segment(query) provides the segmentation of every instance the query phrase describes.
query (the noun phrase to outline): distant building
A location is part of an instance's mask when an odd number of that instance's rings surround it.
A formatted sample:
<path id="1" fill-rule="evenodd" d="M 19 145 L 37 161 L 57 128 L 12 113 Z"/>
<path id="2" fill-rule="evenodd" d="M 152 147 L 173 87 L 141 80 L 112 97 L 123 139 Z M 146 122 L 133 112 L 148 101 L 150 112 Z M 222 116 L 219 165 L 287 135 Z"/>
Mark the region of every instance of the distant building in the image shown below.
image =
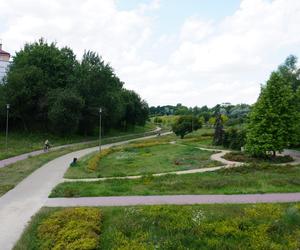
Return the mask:
<path id="1" fill-rule="evenodd" d="M 0 40 L 0 82 L 1 82 L 3 78 L 6 74 L 8 67 L 10 63 L 9 61 L 10 59 L 10 53 L 6 52 L 7 51 L 2 50 L 2 43 Z"/>

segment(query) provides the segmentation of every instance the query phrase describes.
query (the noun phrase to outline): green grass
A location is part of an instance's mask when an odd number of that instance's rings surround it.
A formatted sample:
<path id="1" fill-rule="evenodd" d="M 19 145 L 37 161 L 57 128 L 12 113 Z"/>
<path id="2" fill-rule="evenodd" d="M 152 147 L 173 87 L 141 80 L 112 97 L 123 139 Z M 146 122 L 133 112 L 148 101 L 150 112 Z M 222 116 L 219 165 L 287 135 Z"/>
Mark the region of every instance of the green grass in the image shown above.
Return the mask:
<path id="1" fill-rule="evenodd" d="M 224 147 L 222 146 L 216 146 L 212 144 L 213 142 L 214 129 L 210 128 L 203 128 L 189 134 L 184 137 L 184 139 L 179 141 L 182 144 L 197 147 L 209 148 L 224 149 Z"/>
<path id="2" fill-rule="evenodd" d="M 249 165 L 235 168 L 218 170 L 220 171 L 192 174 L 159 176 L 161 177 L 146 176 L 140 179 L 115 179 L 103 181 L 91 182 L 70 182 L 62 183 L 55 187 L 49 197 L 76 197 L 99 196 L 116 196 L 139 195 L 158 195 L 191 194 L 235 194 L 258 193 L 289 192 L 300 192 L 300 165 L 295 166 Z"/>
<path id="3" fill-rule="evenodd" d="M 65 154 L 85 148 L 96 146 L 96 143 L 89 143 L 87 144 L 74 146 L 58 150 L 54 150 L 44 154 L 32 157 L 30 157 L 25 160 L 20 161 L 2 168 L 0 168 L 0 196 L 1 196 L 14 187 L 26 177 L 41 166 L 54 159 Z"/>
<path id="4" fill-rule="evenodd" d="M 57 150 L 51 150 L 50 152 L 36 156 L 30 157 L 25 160 L 20 161 L 9 165 L 3 168 L 0 168 L 0 197 L 7 192 L 12 189 L 20 182 L 34 171 L 48 162 L 58 157 L 71 152 L 86 148 L 97 146 L 99 142 L 92 142 L 90 143 L 82 144 L 70 146 L 70 147 Z M 140 136 L 135 134 L 133 135 L 127 135 L 126 137 L 114 138 L 106 138 L 102 143 L 110 143 L 125 140 L 136 138 Z"/>
<path id="5" fill-rule="evenodd" d="M 300 225 L 300 204 L 265 204 L 221 205 L 167 206 L 146 206 L 124 207 L 107 207 L 99 208 L 103 217 L 98 249 L 142 250 L 147 249 L 191 249 L 195 250 L 202 249 L 206 250 L 215 249 L 247 249 L 255 250 L 266 249 L 285 249 L 294 250 L 299 249 Z M 43 208 L 34 217 L 16 245 L 14 250 L 37 249 L 43 243 L 38 233 L 39 226 L 43 224 L 47 218 L 58 211 L 66 211 L 62 208 Z"/>
<path id="6" fill-rule="evenodd" d="M 67 178 L 85 178 L 102 177 L 119 176 L 140 175 L 176 171 L 219 166 L 222 163 L 210 160 L 210 157 L 213 152 L 202 150 L 192 147 L 168 143 L 154 146 L 135 148 L 130 145 L 121 146 L 120 149 L 115 152 L 109 154 L 101 159 L 97 168 L 96 171 L 91 171 L 87 168 L 89 160 L 94 156 L 92 155 L 84 157 L 75 167 L 70 167 L 65 176 Z"/>
<path id="7" fill-rule="evenodd" d="M 52 147 L 74 143 L 86 141 L 97 140 L 98 136 L 92 136 L 86 137 L 77 135 L 73 135 L 68 137 L 61 137 L 49 134 L 50 133 L 30 133 L 10 132 L 8 139 L 8 149 L 6 152 L 5 143 L 5 133 L 0 133 L 0 160 L 25 153 L 41 149 L 43 148 L 45 140 L 48 139 Z M 104 144 L 107 137 L 126 136 L 133 134 L 144 133 L 155 129 L 155 124 L 148 123 L 143 127 L 137 126 L 133 129 L 126 131 L 120 131 L 112 130 L 108 133 L 104 135 L 103 140 Z"/>

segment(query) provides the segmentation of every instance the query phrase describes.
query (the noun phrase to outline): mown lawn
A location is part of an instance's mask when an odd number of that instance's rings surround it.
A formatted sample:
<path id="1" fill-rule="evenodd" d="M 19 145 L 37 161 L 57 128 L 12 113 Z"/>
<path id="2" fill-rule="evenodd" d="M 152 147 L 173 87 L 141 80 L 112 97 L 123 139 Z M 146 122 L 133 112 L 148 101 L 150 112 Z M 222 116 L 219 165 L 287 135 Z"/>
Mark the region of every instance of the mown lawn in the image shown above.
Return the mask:
<path id="1" fill-rule="evenodd" d="M 84 136 L 74 135 L 66 137 L 61 137 L 57 136 L 47 133 L 30 133 L 10 132 L 8 139 L 8 150 L 6 150 L 5 143 L 5 133 L 0 133 L 0 160 L 25 153 L 41 149 L 43 148 L 45 140 L 48 139 L 53 147 L 57 146 L 86 141 L 97 140 L 99 135 L 93 136 Z M 103 136 L 103 142 L 104 144 L 107 137 L 124 136 L 137 133 L 142 133 L 156 129 L 154 124 L 147 123 L 145 127 L 136 126 L 135 128 L 128 131 L 111 131 Z"/>
<path id="2" fill-rule="evenodd" d="M 255 193 L 290 192 L 300 192 L 300 165 L 294 166 L 285 166 L 261 165 L 251 165 L 228 169 L 224 169 L 213 172 L 179 175 L 169 175 L 157 177 L 149 176 L 145 176 L 140 179 L 120 179 L 92 182 L 68 182 L 59 184 L 51 193 L 50 197 L 75 197 L 98 196 L 116 196 L 139 195 L 186 194 L 232 194 Z"/>
<path id="3" fill-rule="evenodd" d="M 268 249 L 283 249 L 294 250 L 299 249 L 300 225 L 300 203 L 294 204 L 268 204 L 220 205 L 168 206 L 105 207 L 99 209 L 101 216 L 101 221 L 94 221 L 95 225 L 88 228 L 93 233 L 88 235 L 94 240 L 98 238 L 98 243 L 94 244 L 94 248 L 84 248 L 88 249 L 118 249 L 123 250 L 164 249 L 191 249 L 195 250 L 202 249 L 249 249 L 253 250 Z M 84 232 L 75 238 L 66 236 L 77 235 L 79 231 L 73 231 L 69 226 L 72 221 L 76 221 L 76 216 L 69 216 L 71 208 L 43 208 L 33 219 L 14 248 L 15 250 L 32 249 L 39 249 L 46 244 L 51 244 L 54 249 L 61 242 L 66 245 L 83 246 L 79 239 L 89 236 Z M 45 234 L 45 228 L 49 233 L 52 219 L 62 215 L 65 213 L 64 223 L 53 224 L 52 234 Z M 77 215 L 80 222 L 84 220 L 84 212 Z M 54 234 L 54 229 L 58 230 L 64 234 Z M 86 208 L 91 209 L 91 213 L 95 214 L 95 208 Z M 65 241 L 63 241 L 62 235 L 65 235 Z"/>

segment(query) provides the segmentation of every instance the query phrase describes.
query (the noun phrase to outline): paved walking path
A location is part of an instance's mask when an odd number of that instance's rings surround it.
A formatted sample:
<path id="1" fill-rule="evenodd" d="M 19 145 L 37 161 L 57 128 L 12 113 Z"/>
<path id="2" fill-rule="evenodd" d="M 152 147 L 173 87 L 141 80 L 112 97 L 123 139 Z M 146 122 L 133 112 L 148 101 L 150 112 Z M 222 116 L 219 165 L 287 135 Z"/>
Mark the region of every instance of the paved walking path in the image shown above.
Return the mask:
<path id="1" fill-rule="evenodd" d="M 273 194 L 253 194 L 231 195 L 172 195 L 150 196 L 136 196 L 94 197 L 72 198 L 51 198 L 46 202 L 46 206 L 51 207 L 59 207 L 82 206 L 122 206 L 145 205 L 172 204 L 182 205 L 189 204 L 206 204 L 229 203 L 260 203 L 293 202 L 300 202 L 300 193 L 275 193 Z"/>
<path id="2" fill-rule="evenodd" d="M 177 171 L 171 172 L 160 173 L 154 174 L 150 174 L 153 176 L 162 176 L 170 174 L 175 174 L 179 175 L 186 174 L 199 173 L 210 172 L 215 171 L 220 169 L 234 167 L 233 165 L 228 166 L 226 165 L 227 166 L 222 166 L 206 168 L 194 169 Z M 90 178 L 72 179 L 70 179 L 64 178 L 63 181 L 66 182 L 88 182 L 101 181 L 115 179 L 138 179 L 143 177 L 143 175 L 136 175 L 132 176 L 128 176 L 112 177 Z"/>
<path id="3" fill-rule="evenodd" d="M 99 206 L 120 205 L 157 204 L 188 204 L 211 203 L 240 203 L 263 202 L 293 202 L 300 201 L 300 193 L 252 195 L 191 195 L 161 196 L 141 196 L 114 197 L 74 198 L 48 199 L 48 195 L 55 186 L 62 181 L 64 174 L 74 157 L 79 158 L 85 155 L 98 150 L 98 146 L 70 153 L 51 161 L 35 171 L 21 182 L 13 189 L 8 192 L 0 198 L 0 250 L 6 250 L 11 249 L 15 243 L 19 238 L 30 219 L 42 206 L 61 206 L 88 205 Z M 107 148 L 112 146 L 119 145 L 134 141 L 156 137 L 154 136 L 148 136 L 146 137 L 105 145 L 102 148 Z M 215 154 L 217 159 L 222 156 Z"/>
<path id="4" fill-rule="evenodd" d="M 46 152 L 42 149 L 43 150 L 38 150 L 31 152 L 26 153 L 16 156 L 1 160 L 0 161 L 0 168 L 2 168 L 10 164 L 12 164 L 19 161 L 27 159 L 30 156 L 34 156 L 39 155 L 44 153 Z M 87 144 L 92 142 L 96 142 L 96 140 L 92 141 L 89 141 L 76 143 L 58 146 L 51 148 L 51 150 L 56 150 L 73 146 Z M 159 127 L 156 128 L 156 129 L 145 133 L 145 134 L 158 132 L 162 129 Z M 109 137 L 109 139 L 115 139 L 125 137 L 130 135 L 124 135 L 126 136 Z M 136 135 L 138 135 L 137 133 Z"/>
<path id="5" fill-rule="evenodd" d="M 49 162 L 34 172 L 17 185 L 16 187 L 0 197 L 0 250 L 6 250 L 11 249 L 15 243 L 19 238 L 30 219 L 40 208 L 44 206 L 48 199 L 48 196 L 54 187 L 61 182 L 64 174 L 72 161 L 74 157 L 79 158 L 85 155 L 98 150 L 98 146 L 97 147 L 89 148 L 67 154 Z M 155 137 L 155 135 L 110 144 L 103 145 L 103 149 L 117 145 L 125 144 L 131 141 L 143 140 Z"/>

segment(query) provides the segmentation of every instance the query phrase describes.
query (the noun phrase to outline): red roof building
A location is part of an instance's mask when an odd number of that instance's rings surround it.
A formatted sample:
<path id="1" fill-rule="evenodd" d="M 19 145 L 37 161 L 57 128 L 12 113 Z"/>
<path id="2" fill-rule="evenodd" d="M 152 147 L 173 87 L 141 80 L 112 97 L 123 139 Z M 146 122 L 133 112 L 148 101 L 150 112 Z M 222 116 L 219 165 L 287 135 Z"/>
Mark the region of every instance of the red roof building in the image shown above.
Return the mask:
<path id="1" fill-rule="evenodd" d="M 2 43 L 0 43 L 0 61 L 9 61 L 10 57 L 10 53 L 6 52 L 7 51 L 2 50 Z"/>

